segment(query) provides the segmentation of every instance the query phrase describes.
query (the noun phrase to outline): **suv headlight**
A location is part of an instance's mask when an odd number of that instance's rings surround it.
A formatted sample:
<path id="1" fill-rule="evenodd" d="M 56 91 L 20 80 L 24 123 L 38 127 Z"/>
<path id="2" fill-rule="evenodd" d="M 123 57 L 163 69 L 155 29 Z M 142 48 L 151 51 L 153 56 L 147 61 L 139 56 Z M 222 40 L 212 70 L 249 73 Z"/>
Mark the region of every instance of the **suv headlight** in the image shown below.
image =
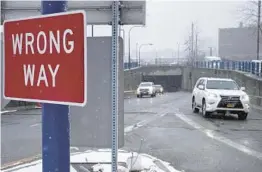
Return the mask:
<path id="1" fill-rule="evenodd" d="M 219 96 L 217 94 L 213 93 L 208 93 L 208 97 L 213 98 L 217 98 Z"/>
<path id="2" fill-rule="evenodd" d="M 243 95 L 242 94 L 241 99 L 245 101 L 249 101 L 249 96 L 247 95 Z"/>

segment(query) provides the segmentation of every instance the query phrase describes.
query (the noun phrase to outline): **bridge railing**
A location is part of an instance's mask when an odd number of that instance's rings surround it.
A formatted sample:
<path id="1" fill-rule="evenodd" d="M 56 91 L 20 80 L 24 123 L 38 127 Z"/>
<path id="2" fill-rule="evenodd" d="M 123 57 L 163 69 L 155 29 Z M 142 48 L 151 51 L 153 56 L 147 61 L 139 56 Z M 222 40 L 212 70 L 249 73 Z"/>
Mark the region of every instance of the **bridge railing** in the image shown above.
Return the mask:
<path id="1" fill-rule="evenodd" d="M 177 63 L 153 63 L 141 64 L 141 66 L 178 66 L 176 65 L 183 66 L 189 66 L 197 68 L 202 68 L 217 69 L 232 70 L 244 72 L 249 73 L 255 76 L 260 77 L 262 78 L 262 59 L 260 62 L 248 61 L 233 61 L 225 60 L 223 61 L 199 61 L 191 62 L 185 61 Z M 133 69 L 136 66 L 132 66 Z"/>
<path id="2" fill-rule="evenodd" d="M 261 62 L 243 61 L 196 61 L 193 63 L 193 67 L 200 68 L 220 69 L 239 71 L 249 73 L 258 77 L 262 77 L 262 60 Z"/>

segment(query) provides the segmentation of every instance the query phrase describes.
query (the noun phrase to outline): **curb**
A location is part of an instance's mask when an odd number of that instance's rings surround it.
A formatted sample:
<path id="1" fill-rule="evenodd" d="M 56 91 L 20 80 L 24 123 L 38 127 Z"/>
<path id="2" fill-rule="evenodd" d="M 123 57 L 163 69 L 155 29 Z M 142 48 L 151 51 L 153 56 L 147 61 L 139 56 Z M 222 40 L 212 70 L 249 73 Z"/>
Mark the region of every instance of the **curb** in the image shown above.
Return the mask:
<path id="1" fill-rule="evenodd" d="M 37 155 L 30 157 L 22 159 L 17 161 L 11 162 L 4 164 L 2 164 L 1 169 L 0 171 L 9 169 L 10 168 L 11 168 L 21 165 L 28 163 L 30 163 L 34 161 L 36 161 L 40 159 L 41 159 L 42 155 L 41 154 L 37 154 Z"/>
<path id="2" fill-rule="evenodd" d="M 25 107 L 11 108 L 4 109 L 1 111 L 0 112 L 1 115 L 10 115 L 12 113 L 20 111 L 20 112 L 23 111 L 33 110 L 37 109 L 41 109 L 41 107 L 33 106 L 28 106 L 30 107 Z M 29 115 L 28 113 L 27 115 Z"/>

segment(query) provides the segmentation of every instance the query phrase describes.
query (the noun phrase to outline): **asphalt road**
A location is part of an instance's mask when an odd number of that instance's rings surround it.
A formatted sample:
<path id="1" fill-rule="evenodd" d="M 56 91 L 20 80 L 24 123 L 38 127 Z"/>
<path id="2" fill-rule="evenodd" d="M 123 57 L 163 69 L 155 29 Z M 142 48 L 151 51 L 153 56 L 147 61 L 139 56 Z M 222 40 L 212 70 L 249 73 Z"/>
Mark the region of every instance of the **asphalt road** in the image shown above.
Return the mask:
<path id="1" fill-rule="evenodd" d="M 248 171 L 257 172 L 262 172 L 262 115 L 252 111 L 249 115 L 247 121 L 240 121 L 234 116 L 230 116 L 223 119 L 216 117 L 205 119 L 199 114 L 192 113 L 191 106 L 191 95 L 187 93 L 181 93 L 167 94 L 162 97 L 158 97 L 154 100 L 150 99 L 136 100 L 137 104 L 156 102 L 157 105 L 147 106 L 146 110 L 152 114 L 135 114 L 146 121 L 140 127 L 134 128 L 131 132 L 127 133 L 125 149 L 127 149 L 150 154 L 171 163 L 176 169 L 187 172 L 244 172 Z M 126 110 L 125 114 L 128 114 L 128 110 Z M 143 109 L 143 106 L 137 109 Z"/>
<path id="2" fill-rule="evenodd" d="M 168 93 L 162 96 L 158 96 L 154 98 L 143 98 L 139 99 L 135 98 L 125 100 L 125 145 L 124 149 L 147 153 L 169 162 L 177 169 L 187 172 L 225 172 L 230 171 L 247 172 L 245 171 L 262 172 L 262 115 L 255 112 L 251 112 L 246 121 L 239 121 L 234 117 L 229 117 L 222 119 L 216 117 L 205 119 L 199 114 L 193 114 L 191 110 L 191 97 L 189 93 L 179 92 L 175 93 Z M 2 115 L 1 139 L 2 151 L 1 159 L 2 165 L 22 159 L 34 156 L 41 153 L 41 115 L 38 109 L 33 111 L 17 112 L 10 115 Z"/>

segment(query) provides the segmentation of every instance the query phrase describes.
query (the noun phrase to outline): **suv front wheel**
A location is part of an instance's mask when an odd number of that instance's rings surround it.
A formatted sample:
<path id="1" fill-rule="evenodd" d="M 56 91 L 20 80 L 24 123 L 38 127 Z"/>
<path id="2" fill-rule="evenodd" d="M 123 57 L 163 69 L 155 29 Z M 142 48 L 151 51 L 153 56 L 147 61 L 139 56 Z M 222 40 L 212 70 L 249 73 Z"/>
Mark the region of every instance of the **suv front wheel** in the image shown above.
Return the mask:
<path id="1" fill-rule="evenodd" d="M 210 116 L 210 112 L 207 112 L 206 109 L 206 104 L 205 99 L 203 99 L 202 104 L 202 116 L 206 118 Z"/>
<path id="2" fill-rule="evenodd" d="M 192 107 L 193 113 L 199 113 L 199 110 L 196 105 L 195 98 L 194 96 L 192 99 Z"/>

